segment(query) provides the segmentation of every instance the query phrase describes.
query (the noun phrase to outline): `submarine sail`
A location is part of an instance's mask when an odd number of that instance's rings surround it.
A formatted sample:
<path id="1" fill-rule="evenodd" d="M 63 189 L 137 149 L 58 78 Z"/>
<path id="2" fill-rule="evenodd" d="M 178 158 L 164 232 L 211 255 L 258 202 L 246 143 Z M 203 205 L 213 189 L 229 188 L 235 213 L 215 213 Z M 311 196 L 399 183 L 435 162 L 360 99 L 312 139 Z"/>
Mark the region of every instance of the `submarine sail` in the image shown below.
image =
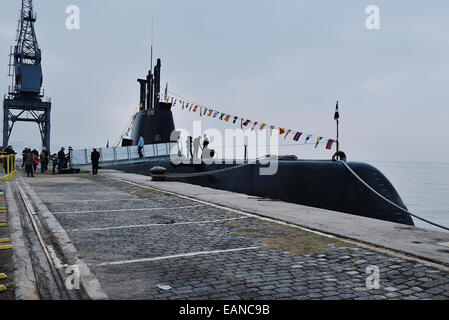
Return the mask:
<path id="1" fill-rule="evenodd" d="M 160 89 L 161 61 L 159 58 L 154 69 L 154 75 L 150 70 L 146 79 L 138 79 L 140 86 L 139 112 L 135 114 L 134 123 L 131 134 L 131 139 L 123 139 L 122 146 L 133 146 L 137 145 L 139 137 L 142 134 L 145 144 L 151 144 L 166 143 L 170 142 L 171 133 L 175 130 L 173 115 L 171 110 L 172 104 L 160 101 Z"/>

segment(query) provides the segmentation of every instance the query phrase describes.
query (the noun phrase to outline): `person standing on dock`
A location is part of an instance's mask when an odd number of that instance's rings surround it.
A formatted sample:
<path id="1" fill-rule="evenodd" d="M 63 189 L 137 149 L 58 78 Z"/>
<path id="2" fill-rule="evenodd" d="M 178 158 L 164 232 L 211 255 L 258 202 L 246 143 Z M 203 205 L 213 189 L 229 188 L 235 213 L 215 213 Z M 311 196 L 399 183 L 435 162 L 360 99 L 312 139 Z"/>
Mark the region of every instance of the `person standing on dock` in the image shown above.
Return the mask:
<path id="1" fill-rule="evenodd" d="M 215 155 L 215 151 L 214 150 L 209 148 L 209 141 L 205 141 L 203 145 L 203 149 L 201 158 L 204 159 L 213 159 Z"/>
<path id="2" fill-rule="evenodd" d="M 203 139 L 202 150 L 204 150 L 209 144 L 209 140 L 206 134 L 203 135 Z"/>
<path id="3" fill-rule="evenodd" d="M 94 148 L 92 154 L 91 152 L 92 170 L 93 175 L 97 175 L 98 173 L 98 169 L 100 157 L 100 153 Z"/>
<path id="4" fill-rule="evenodd" d="M 197 159 L 199 154 L 199 150 L 201 142 L 201 138 L 199 135 L 198 137 L 194 139 L 193 143 L 194 151 L 194 158 Z"/>
<path id="5" fill-rule="evenodd" d="M 49 156 L 47 151 L 46 148 L 47 147 L 43 147 L 42 151 L 40 155 L 41 171 L 41 173 L 43 173 L 47 171 L 48 167 L 49 158 L 47 157 Z"/>
<path id="6" fill-rule="evenodd" d="M 52 164 L 52 173 L 55 174 L 56 174 L 56 167 L 58 162 L 58 158 L 56 153 L 55 153 L 51 156 Z"/>
<path id="7" fill-rule="evenodd" d="M 142 151 L 144 147 L 144 139 L 142 135 L 140 133 L 138 143 L 138 148 L 139 158 L 143 158 L 144 156 Z"/>
<path id="8" fill-rule="evenodd" d="M 35 173 L 37 170 L 37 166 L 38 166 L 40 161 L 39 157 L 39 153 L 35 148 L 32 152 L 34 160 L 33 163 L 33 168 Z"/>
<path id="9" fill-rule="evenodd" d="M 25 156 L 27 152 L 28 147 L 25 146 L 24 150 L 22 152 L 22 163 L 21 165 L 23 168 L 25 160 Z"/>
<path id="10" fill-rule="evenodd" d="M 194 159 L 193 158 L 192 145 L 193 141 L 192 143 L 192 137 L 190 136 L 188 136 L 186 142 L 186 146 L 187 152 L 186 150 L 187 158 L 189 158 L 189 154 L 190 154 L 190 158 Z"/>
<path id="11" fill-rule="evenodd" d="M 24 153 L 24 161 L 23 165 L 25 166 L 25 170 L 27 174 L 27 177 L 34 177 L 33 170 L 34 159 L 34 155 L 31 151 L 31 149 L 26 149 Z"/>
<path id="12" fill-rule="evenodd" d="M 65 165 L 66 156 L 65 155 L 65 148 L 63 147 L 61 147 L 60 151 L 58 153 L 58 173 L 61 174 L 63 173 L 63 169 Z"/>

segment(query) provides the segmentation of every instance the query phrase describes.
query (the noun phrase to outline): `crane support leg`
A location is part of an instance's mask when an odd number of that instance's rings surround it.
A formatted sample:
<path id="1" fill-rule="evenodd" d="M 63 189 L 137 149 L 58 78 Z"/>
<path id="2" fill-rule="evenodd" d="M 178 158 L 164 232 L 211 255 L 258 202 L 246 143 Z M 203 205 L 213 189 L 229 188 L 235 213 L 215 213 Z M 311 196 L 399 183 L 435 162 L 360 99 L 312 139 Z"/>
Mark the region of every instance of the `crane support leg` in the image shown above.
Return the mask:
<path id="1" fill-rule="evenodd" d="M 34 101 L 5 99 L 3 107 L 4 108 L 3 129 L 3 145 L 7 147 L 13 127 L 16 122 L 33 122 L 38 124 L 41 136 L 43 148 L 44 146 L 50 152 L 50 131 L 51 127 L 50 122 L 51 106 L 51 102 Z"/>

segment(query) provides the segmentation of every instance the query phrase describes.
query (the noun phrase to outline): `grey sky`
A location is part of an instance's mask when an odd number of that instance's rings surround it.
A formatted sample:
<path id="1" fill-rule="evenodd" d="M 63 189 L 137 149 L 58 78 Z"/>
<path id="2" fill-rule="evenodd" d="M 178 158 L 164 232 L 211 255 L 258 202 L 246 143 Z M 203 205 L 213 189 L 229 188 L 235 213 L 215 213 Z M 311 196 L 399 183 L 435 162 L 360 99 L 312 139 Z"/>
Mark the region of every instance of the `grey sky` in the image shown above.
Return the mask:
<path id="1" fill-rule="evenodd" d="M 404 160 L 449 162 L 449 152 L 445 142 L 449 117 L 449 58 L 449 4 L 448 0 L 420 1 L 357 1 L 353 0 L 301 1 L 248 0 L 244 1 L 180 0 L 149 1 L 145 0 L 112 1 L 100 0 L 34 0 L 38 18 L 36 26 L 40 46 L 43 52 L 44 86 L 53 103 L 52 120 L 52 150 L 62 145 L 78 147 L 105 145 L 108 139 L 115 142 L 137 106 L 139 90 L 136 78 L 145 76 L 149 66 L 149 47 L 151 31 L 151 16 L 154 12 L 155 57 L 162 57 L 163 83 L 168 82 L 171 90 L 200 103 L 253 120 L 331 137 L 335 136 L 334 108 L 336 100 L 340 100 L 342 148 L 352 160 Z M 0 91 L 4 94 L 11 79 L 6 78 L 9 47 L 13 46 L 20 0 L 3 0 L 0 6 L 0 79 Z M 37 126 L 19 123 L 13 132 L 12 143 L 25 143 L 40 147 Z M 68 31 L 65 27 L 66 7 L 72 4 L 79 5 L 81 12 L 81 30 Z M 330 158 L 332 152 L 297 145 L 289 150 L 282 148 L 280 153 L 295 153 L 308 158 Z M 365 7 L 371 3 L 380 7 L 381 30 L 365 29 Z M 175 109 L 174 115 L 177 127 L 189 128 L 198 117 Z M 205 120 L 202 127 L 226 128 L 216 120 Z"/>

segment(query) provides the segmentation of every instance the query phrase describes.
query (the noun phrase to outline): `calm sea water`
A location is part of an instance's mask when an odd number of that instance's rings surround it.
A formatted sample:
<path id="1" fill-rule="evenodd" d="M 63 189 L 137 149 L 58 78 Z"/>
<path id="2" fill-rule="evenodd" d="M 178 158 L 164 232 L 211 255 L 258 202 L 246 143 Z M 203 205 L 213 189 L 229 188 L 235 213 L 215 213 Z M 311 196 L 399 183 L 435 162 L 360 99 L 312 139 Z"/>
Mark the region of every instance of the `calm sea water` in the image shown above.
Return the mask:
<path id="1" fill-rule="evenodd" d="M 447 227 L 449 227 L 449 163 L 416 163 L 394 162 L 375 162 L 371 161 L 370 163 L 381 171 L 391 182 L 398 192 L 405 204 L 412 213 Z M 445 231 L 421 221 L 414 218 L 415 225 L 419 227 Z"/>

